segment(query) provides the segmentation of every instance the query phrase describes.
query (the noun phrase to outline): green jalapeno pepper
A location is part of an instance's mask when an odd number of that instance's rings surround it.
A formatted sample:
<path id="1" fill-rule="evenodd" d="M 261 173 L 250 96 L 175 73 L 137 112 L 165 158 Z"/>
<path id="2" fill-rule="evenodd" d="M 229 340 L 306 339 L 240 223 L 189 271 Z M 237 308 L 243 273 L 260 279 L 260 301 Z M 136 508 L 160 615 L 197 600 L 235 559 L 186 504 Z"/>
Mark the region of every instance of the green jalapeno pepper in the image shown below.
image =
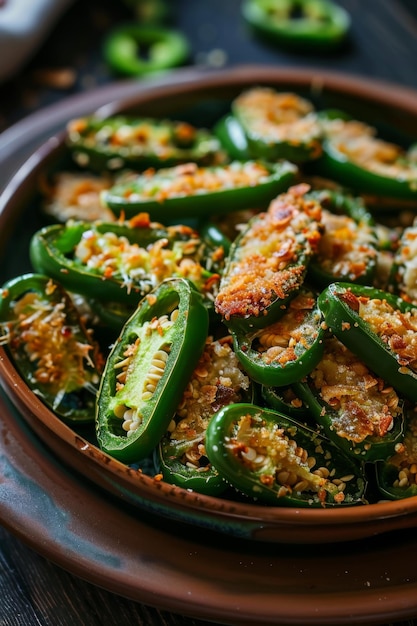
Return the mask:
<path id="1" fill-rule="evenodd" d="M 90 333 L 86 330 L 78 312 L 69 296 L 61 286 L 46 276 L 35 274 L 26 274 L 6 282 L 0 292 L 0 343 L 6 346 L 18 370 L 28 385 L 55 414 L 64 420 L 73 423 L 94 422 L 95 400 L 104 360 Z"/>
<path id="2" fill-rule="evenodd" d="M 247 23 L 253 28 L 256 33 L 269 39 L 272 43 L 296 49 L 325 51 L 335 48 L 345 41 L 350 25 L 350 16 L 343 8 L 328 0 L 245 0 L 242 6 L 242 13 Z"/>
<path id="3" fill-rule="evenodd" d="M 316 507 L 338 505 L 362 504 L 365 484 L 360 465 L 345 457 L 333 444 L 317 433 L 279 413 L 249 404 L 231 404 L 214 415 L 208 426 L 206 437 L 207 455 L 223 477 L 238 490 L 261 502 L 278 506 Z"/>
<path id="4" fill-rule="evenodd" d="M 140 302 L 136 311 L 125 325 L 108 358 L 101 382 L 97 403 L 96 428 L 98 443 L 103 450 L 112 456 L 127 463 L 133 463 L 147 456 L 156 447 L 166 431 L 180 401 L 185 388 L 203 350 L 208 330 L 208 316 L 200 295 L 188 280 L 183 278 L 175 278 L 166 280 Z"/>
<path id="5" fill-rule="evenodd" d="M 236 239 L 231 246 L 215 303 L 216 312 L 222 316 L 226 324 L 236 332 L 240 328 L 243 332 L 255 328 L 262 328 L 271 324 L 282 315 L 290 299 L 297 294 L 304 281 L 308 264 L 316 249 L 320 236 L 321 206 L 312 199 L 308 200 L 304 197 L 309 189 L 308 185 L 301 184 L 290 189 L 273 200 L 266 212 L 255 216 L 249 223 L 247 227 Z"/>
<path id="6" fill-rule="evenodd" d="M 283 386 L 291 384 L 301 379 L 313 369 L 320 359 L 323 351 L 323 340 L 324 330 L 322 326 L 322 316 L 316 302 L 316 296 L 309 290 L 301 288 L 300 292 L 289 302 L 286 312 L 273 324 L 254 332 L 232 331 L 235 352 L 243 367 L 254 381 L 269 386 Z"/>
<path id="7" fill-rule="evenodd" d="M 104 58 L 107 63 L 116 73 L 131 76 L 142 76 L 146 74 L 164 71 L 184 64 L 188 59 L 190 52 L 188 41 L 182 33 L 156 25 L 141 25 L 134 23 L 128 23 L 112 29 L 105 39 L 103 49 Z M 146 50 L 146 56 L 140 53 Z"/>
<path id="8" fill-rule="evenodd" d="M 212 495 L 218 494 L 225 490 L 227 485 L 207 457 L 205 447 L 206 428 L 213 414 L 223 406 L 240 401 L 244 398 L 249 400 L 251 381 L 242 371 L 233 350 L 231 337 L 227 336 L 217 340 L 209 337 L 202 355 L 190 379 L 174 418 L 169 426 L 168 433 L 159 445 L 159 457 L 161 470 L 165 481 L 185 488 Z"/>
<path id="9" fill-rule="evenodd" d="M 141 174 L 131 176 L 102 193 L 101 197 L 104 204 L 117 214 L 124 213 L 128 218 L 142 210 L 149 213 L 153 219 L 169 220 L 173 218 L 196 218 L 206 215 L 222 214 L 232 211 L 254 206 L 264 208 L 279 193 L 285 190 L 294 181 L 297 169 L 294 165 L 287 162 L 269 165 L 253 161 L 243 162 L 236 161 L 226 165 L 199 167 L 196 162 L 158 170 L 148 170 Z"/>
<path id="10" fill-rule="evenodd" d="M 168 167 L 185 162 L 208 163 L 217 162 L 222 158 L 219 141 L 212 133 L 204 129 L 198 129 L 187 122 L 117 115 L 106 119 L 91 116 L 71 120 L 67 127 L 67 144 L 77 164 L 81 167 L 97 172 L 120 170 L 127 167 L 144 169 L 150 167 Z"/>
<path id="11" fill-rule="evenodd" d="M 279 387 L 274 387 L 262 385 L 260 391 L 262 399 L 265 403 L 266 407 L 289 416 L 301 423 L 310 422 L 309 414 L 304 405 L 302 399 L 297 396 L 292 385 L 290 385 Z"/>
<path id="12" fill-rule="evenodd" d="M 405 435 L 402 443 L 397 445 L 394 454 L 383 461 L 377 463 L 375 467 L 377 483 L 378 488 L 383 496 L 390 499 L 399 499 L 411 497 L 417 495 L 417 459 L 416 455 L 417 445 L 416 432 L 417 434 L 417 415 L 415 410 L 408 409 L 406 412 L 406 422 Z"/>
<path id="13" fill-rule="evenodd" d="M 370 287 L 344 283 L 333 283 L 321 293 L 318 301 L 327 325 L 335 335 L 371 369 L 384 380 L 393 385 L 395 389 L 412 401 L 417 398 L 417 372 L 415 350 L 417 339 L 417 308 L 399 297 L 381 290 Z"/>
<path id="14" fill-rule="evenodd" d="M 402 404 L 397 394 L 390 384 L 380 378 L 355 354 L 349 350 L 335 337 L 330 336 L 325 339 L 323 357 L 316 367 L 308 374 L 305 380 L 294 384 L 294 391 L 303 401 L 305 405 L 328 438 L 346 453 L 366 461 L 373 461 L 385 458 L 394 451 L 396 444 L 402 440 L 404 420 Z"/>
<path id="15" fill-rule="evenodd" d="M 68 290 L 85 295 L 90 298 L 135 306 L 140 298 L 151 290 L 164 279 L 172 275 L 185 276 L 207 295 L 213 289 L 219 278 L 218 273 L 206 269 L 205 264 L 216 270 L 211 252 L 202 242 L 197 232 L 187 226 L 164 227 L 149 221 L 149 215 L 142 214 L 128 222 L 106 223 L 70 222 L 65 225 L 54 225 L 45 227 L 33 235 L 30 248 L 31 261 L 35 269 L 60 281 Z"/>
<path id="16" fill-rule="evenodd" d="M 413 156 L 400 146 L 396 144 L 387 142 L 378 136 L 376 129 L 367 124 L 357 120 L 348 118 L 344 113 L 339 114 L 335 111 L 331 111 L 328 115 L 323 111 L 320 116 L 324 136 L 322 157 L 313 165 L 321 174 L 337 181 L 360 193 L 393 199 L 400 199 L 417 201 L 417 163 Z"/>
<path id="17" fill-rule="evenodd" d="M 280 93 L 271 88 L 261 87 L 256 87 L 243 92 L 232 102 L 232 114 L 241 126 L 246 136 L 249 149 L 254 158 L 262 158 L 272 162 L 278 159 L 287 159 L 292 162 L 298 163 L 315 159 L 321 154 L 321 146 L 322 130 L 317 116 L 310 102 L 293 93 Z"/>
<path id="18" fill-rule="evenodd" d="M 218 121 L 214 128 L 214 133 L 218 138 L 221 145 L 231 159 L 242 160 L 250 160 L 253 156 L 250 149 L 247 137 L 241 124 L 234 116 L 229 114 Z"/>
<path id="19" fill-rule="evenodd" d="M 378 244 L 374 223 L 361 198 L 355 198 L 339 192 L 327 190 L 312 192 L 312 196 L 318 200 L 323 208 L 322 215 L 322 221 L 324 232 L 318 245 L 317 253 L 309 265 L 309 276 L 313 284 L 323 288 L 335 281 L 352 282 L 363 284 L 373 284 L 377 264 Z"/>

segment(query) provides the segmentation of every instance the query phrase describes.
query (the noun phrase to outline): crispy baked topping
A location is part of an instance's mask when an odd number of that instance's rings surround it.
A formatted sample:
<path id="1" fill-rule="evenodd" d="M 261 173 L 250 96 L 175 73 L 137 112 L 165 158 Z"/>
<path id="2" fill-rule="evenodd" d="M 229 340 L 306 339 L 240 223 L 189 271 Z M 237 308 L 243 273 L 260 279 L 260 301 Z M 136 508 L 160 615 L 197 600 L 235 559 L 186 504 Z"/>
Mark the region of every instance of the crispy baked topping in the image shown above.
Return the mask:
<path id="1" fill-rule="evenodd" d="M 344 301 L 354 310 L 356 310 L 360 318 L 366 322 L 374 333 L 386 344 L 395 355 L 400 366 L 409 368 L 414 371 L 417 371 L 417 309 L 404 313 L 398 309 L 392 307 L 387 301 L 376 298 L 370 298 L 365 296 L 357 297 L 349 291 L 349 299 Z"/>
<path id="2" fill-rule="evenodd" d="M 242 371 L 232 347 L 231 336 L 218 340 L 208 337 L 205 349 L 186 389 L 177 411 L 178 422 L 172 421 L 169 431 L 170 440 L 181 445 L 187 443 L 182 462 L 192 467 L 208 467 L 205 461 L 205 448 L 204 443 L 207 426 L 212 415 L 223 407 L 229 404 L 242 401 L 242 394 L 249 389 L 250 380 Z"/>
<path id="3" fill-rule="evenodd" d="M 273 324 L 257 332 L 253 346 L 261 355 L 262 361 L 267 364 L 277 363 L 283 366 L 289 362 L 297 360 L 302 352 L 308 349 L 317 337 L 319 328 L 320 313 L 311 315 L 316 301 L 313 296 L 304 293 L 295 297 L 290 303 L 287 311 L 283 317 Z"/>
<path id="4" fill-rule="evenodd" d="M 383 140 L 377 137 L 377 132 L 375 128 L 356 120 L 345 120 L 339 118 L 323 121 L 323 127 L 326 134 L 339 152 L 343 153 L 351 161 L 362 168 L 379 175 L 403 180 L 416 181 L 417 188 L 417 161 L 409 158 L 407 154 L 400 146 Z"/>
<path id="5" fill-rule="evenodd" d="M 184 241 L 179 240 L 170 245 L 169 238 L 161 238 L 144 248 L 136 243 L 131 243 L 126 237 L 117 235 L 111 232 L 102 233 L 95 229 L 85 231 L 75 250 L 75 257 L 77 261 L 107 278 L 120 279 L 129 291 L 134 286 L 139 286 L 142 292 L 149 292 L 162 281 L 171 276 L 180 276 L 188 278 L 201 289 L 205 289 L 206 273 L 198 259 L 201 240 L 197 234 L 190 229 L 190 238 Z M 176 227 L 181 230 L 180 226 L 168 228 L 168 232 L 174 235 Z"/>
<path id="6" fill-rule="evenodd" d="M 28 292 L 14 304 L 15 322 L 8 324 L 9 331 L 8 342 L 13 350 L 23 350 L 31 361 L 36 364 L 33 373 L 33 382 L 48 387 L 50 395 L 56 395 L 56 405 L 58 405 L 63 395 L 81 387 L 86 386 L 92 381 L 91 372 L 87 373 L 87 367 L 93 367 L 91 356 L 93 345 L 89 343 L 81 343 L 76 336 L 78 329 L 68 324 L 65 302 L 52 303 L 35 292 Z"/>
<path id="7" fill-rule="evenodd" d="M 317 119 L 311 103 L 293 93 L 279 93 L 272 89 L 257 87 L 244 92 L 236 98 L 235 105 L 238 115 L 250 132 L 252 136 L 262 138 L 271 143 L 278 142 L 287 142 L 294 145 L 308 143 L 320 134 Z"/>
<path id="8" fill-rule="evenodd" d="M 336 215 L 326 210 L 322 210 L 322 220 L 324 231 L 318 245 L 316 261 L 323 271 L 330 273 L 335 277 L 341 277 L 352 280 L 356 280 L 365 274 L 369 266 L 376 258 L 376 249 L 374 245 L 375 238 L 371 227 L 363 223 L 359 225 L 350 217 L 342 215 Z"/>
<path id="9" fill-rule="evenodd" d="M 160 202 L 170 198 L 192 196 L 200 194 L 238 188 L 255 186 L 264 182 L 270 177 L 270 171 L 264 166 L 258 162 L 251 161 L 242 163 L 236 161 L 230 164 L 219 167 L 200 167 L 195 163 L 188 163 L 171 168 L 156 170 L 152 168 L 148 169 L 139 177 L 135 174 L 124 176 L 117 182 L 126 187 L 124 194 L 124 199 L 132 203 L 147 199 L 151 199 Z"/>
<path id="10" fill-rule="evenodd" d="M 238 245 L 221 281 L 218 295 L 216 299 L 216 309 L 227 321 L 233 316 L 245 317 L 264 315 L 267 307 L 276 299 L 284 299 L 300 287 L 303 281 L 306 269 L 304 262 L 316 251 L 321 235 L 321 208 L 317 201 L 303 197 L 309 189 L 308 185 L 301 184 L 278 196 L 270 205 L 267 211 L 254 218 L 239 240 Z"/>
<path id="11" fill-rule="evenodd" d="M 320 362 L 310 375 L 311 380 L 323 399 L 334 411 L 328 413 L 332 421 L 333 427 L 339 436 L 358 443 L 370 436 L 383 437 L 393 426 L 394 420 L 399 412 L 399 397 L 393 388 L 371 372 L 361 360 L 334 337 L 326 339 L 324 355 Z"/>

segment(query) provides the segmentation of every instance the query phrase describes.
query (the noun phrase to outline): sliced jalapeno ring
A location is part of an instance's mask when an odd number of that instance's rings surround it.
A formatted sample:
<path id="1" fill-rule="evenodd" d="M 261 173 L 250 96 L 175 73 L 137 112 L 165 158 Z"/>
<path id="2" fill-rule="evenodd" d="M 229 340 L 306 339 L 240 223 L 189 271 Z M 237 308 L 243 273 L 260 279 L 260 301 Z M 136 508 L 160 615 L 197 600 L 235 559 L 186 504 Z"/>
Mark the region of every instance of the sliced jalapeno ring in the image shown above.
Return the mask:
<path id="1" fill-rule="evenodd" d="M 316 507 L 339 505 L 350 505 L 363 503 L 365 482 L 361 466 L 347 458 L 330 441 L 288 417 L 277 412 L 261 408 L 254 405 L 241 403 L 227 406 L 214 415 L 208 426 L 206 437 L 206 445 L 208 457 L 219 472 L 233 487 L 260 502 L 277 506 Z"/>
<path id="2" fill-rule="evenodd" d="M 104 204 L 117 214 L 123 213 L 128 217 L 144 211 L 150 214 L 152 218 L 165 221 L 175 218 L 197 218 L 207 215 L 223 214 L 236 210 L 253 206 L 263 208 L 279 193 L 285 190 L 294 181 L 297 169 L 294 165 L 287 162 L 270 165 L 254 161 L 242 162 L 237 161 L 226 165 L 199 167 L 195 162 L 158 170 L 148 170 L 142 174 L 129 176 L 108 190 L 103 191 L 101 197 Z"/>
<path id="3" fill-rule="evenodd" d="M 301 184 L 289 189 L 272 201 L 267 211 L 256 216 L 250 221 L 246 229 L 233 242 L 220 283 L 219 292 L 216 298 L 215 306 L 218 313 L 230 328 L 246 331 L 255 328 L 262 328 L 271 324 L 282 315 L 290 299 L 296 295 L 303 284 L 309 262 L 317 247 L 321 230 L 321 206 L 313 200 L 306 200 L 304 196 L 309 190 L 308 185 Z"/>
<path id="4" fill-rule="evenodd" d="M 413 401 L 417 398 L 417 363 L 415 354 L 417 339 L 417 308 L 399 297 L 381 290 L 370 287 L 346 283 L 333 283 L 319 295 L 319 306 L 324 316 L 326 324 L 336 336 L 372 370 L 384 380 L 389 382 L 399 393 Z"/>
<path id="5" fill-rule="evenodd" d="M 322 315 L 316 303 L 316 295 L 305 288 L 301 288 L 300 293 L 289 302 L 287 309 L 279 319 L 271 325 L 251 333 L 239 331 L 232 332 L 236 354 L 245 370 L 254 381 L 269 386 L 285 386 L 298 381 L 310 372 L 318 363 L 322 355 L 324 330 L 322 324 Z"/>
<path id="6" fill-rule="evenodd" d="M 347 349 L 336 337 L 328 336 L 325 341 L 323 357 L 316 367 L 307 376 L 305 380 L 294 384 L 294 391 L 303 401 L 305 406 L 323 430 L 324 434 L 346 453 L 364 461 L 374 461 L 385 458 L 394 452 L 396 446 L 403 438 L 404 417 L 403 404 L 398 395 L 389 382 L 380 378 L 354 353 Z"/>
<path id="7" fill-rule="evenodd" d="M 245 0 L 242 6 L 242 13 L 246 21 L 258 34 L 279 45 L 304 50 L 314 50 L 325 51 L 336 47 L 345 41 L 350 27 L 350 16 L 343 8 L 337 5 L 330 0 Z"/>
<path id="8" fill-rule="evenodd" d="M 140 76 L 151 73 L 159 72 L 182 65 L 187 61 L 190 51 L 188 41 L 182 33 L 162 27 L 148 25 L 144 26 L 132 23 L 123 25 L 112 30 L 106 37 L 103 49 L 104 57 L 109 66 L 117 73 L 130 76 Z"/>
<path id="9" fill-rule="evenodd" d="M 200 295 L 187 279 L 167 279 L 139 303 L 138 308 L 125 325 L 108 358 L 101 382 L 97 403 L 96 428 L 98 443 L 105 452 L 126 463 L 138 461 L 151 453 L 165 433 L 180 401 L 185 388 L 203 350 L 208 330 L 208 316 Z"/>
<path id="10" fill-rule="evenodd" d="M 0 344 L 5 345 L 21 375 L 29 386 L 54 413 L 64 420 L 73 423 L 94 422 L 95 401 L 104 359 L 90 333 L 86 330 L 70 297 L 62 287 L 47 276 L 36 274 L 26 274 L 6 282 L 0 292 Z"/>
<path id="11" fill-rule="evenodd" d="M 193 162 L 206 164 L 220 162 L 223 158 L 218 139 L 206 129 L 199 129 L 188 123 L 181 121 L 122 115 L 117 115 L 104 119 L 93 116 L 74 119 L 67 124 L 67 144 L 76 163 L 81 167 L 97 172 L 117 171 L 129 167 L 137 169 L 168 167 L 185 162 Z"/>

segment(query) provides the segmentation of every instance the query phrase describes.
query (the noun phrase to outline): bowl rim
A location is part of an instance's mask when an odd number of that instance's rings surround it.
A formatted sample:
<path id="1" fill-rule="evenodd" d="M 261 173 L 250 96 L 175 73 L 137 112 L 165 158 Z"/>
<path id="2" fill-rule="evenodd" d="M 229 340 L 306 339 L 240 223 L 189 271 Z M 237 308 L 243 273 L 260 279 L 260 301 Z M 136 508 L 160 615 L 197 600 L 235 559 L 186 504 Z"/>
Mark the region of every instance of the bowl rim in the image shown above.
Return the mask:
<path id="1" fill-rule="evenodd" d="M 297 528 L 302 532 L 315 526 L 333 529 L 334 534 L 329 535 L 329 540 L 350 539 L 413 525 L 417 516 L 417 496 L 397 501 L 386 501 L 360 506 L 321 509 L 274 507 L 266 507 L 251 503 L 237 502 L 191 492 L 141 474 L 110 457 L 75 433 L 70 427 L 56 417 L 33 393 L 16 371 L 4 347 L 0 347 L 0 384 L 33 429 L 47 442 L 61 441 L 69 453 L 69 462 L 80 470 L 79 458 L 107 474 L 104 484 L 116 493 L 124 486 L 131 488 L 142 498 L 151 500 L 153 506 L 170 509 L 173 516 L 184 520 L 190 512 L 195 523 L 213 524 L 221 530 L 230 522 L 234 533 L 239 523 L 249 530 L 250 537 L 276 541 L 294 540 L 301 543 Z M 198 70 L 178 72 L 164 79 L 134 86 L 133 93 L 120 99 L 116 98 L 96 109 L 98 115 L 104 117 L 172 95 L 203 94 L 212 90 L 235 89 L 252 84 L 290 84 L 297 88 L 307 88 L 321 92 L 328 90 L 341 94 L 345 93 L 369 104 L 380 102 L 417 117 L 417 94 L 414 90 L 379 81 L 373 81 L 355 76 L 302 68 L 277 68 L 268 66 L 248 65 L 215 71 Z M 8 183 L 0 197 L 0 233 L 10 225 L 27 193 L 25 185 L 34 180 L 47 161 L 53 159 L 61 148 L 65 133 L 61 132 L 51 137 L 33 152 Z M 317 532 L 309 540 L 323 541 L 322 533 Z M 295 538 L 288 529 L 284 533 L 283 526 L 293 526 Z M 111 480 L 116 479 L 116 488 L 111 487 Z M 269 532 L 260 532 L 264 525 Z"/>

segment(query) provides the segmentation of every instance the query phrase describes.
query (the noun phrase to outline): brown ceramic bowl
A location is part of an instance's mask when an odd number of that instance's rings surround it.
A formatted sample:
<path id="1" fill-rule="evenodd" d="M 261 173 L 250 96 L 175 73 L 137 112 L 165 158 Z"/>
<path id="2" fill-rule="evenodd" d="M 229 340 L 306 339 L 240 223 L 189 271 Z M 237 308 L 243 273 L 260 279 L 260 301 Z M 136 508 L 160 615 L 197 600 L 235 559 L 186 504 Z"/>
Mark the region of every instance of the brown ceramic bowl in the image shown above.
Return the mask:
<path id="1" fill-rule="evenodd" d="M 38 437 L 50 448 L 63 464 L 82 477 L 132 506 L 164 518 L 236 537 L 266 542 L 312 544 L 358 539 L 413 526 L 417 523 L 417 498 L 377 503 L 359 507 L 316 510 L 269 507 L 201 495 L 161 482 L 135 471 L 111 458 L 59 420 L 30 390 L 15 369 L 4 348 L 0 348 L 0 382 L 6 394 Z M 113 101 L 99 109 L 102 116 L 121 111 L 132 111 L 145 115 L 174 117 L 187 111 L 203 125 L 210 125 L 241 90 L 255 84 L 271 85 L 282 90 L 292 90 L 314 99 L 322 107 L 342 108 L 370 122 L 390 128 L 417 139 L 417 94 L 408 90 L 346 76 L 310 71 L 264 67 L 245 67 L 217 72 L 187 72 L 182 79 L 175 77 L 147 84 L 130 85 L 128 90 L 121 88 L 122 99 L 117 99 L 117 89 L 112 93 Z M 0 249 L 3 253 L 1 268 L 2 279 L 30 270 L 27 259 L 27 246 L 30 236 L 38 222 L 30 201 L 35 195 L 39 174 L 53 166 L 65 152 L 63 130 L 45 142 L 22 167 L 5 190 L 0 207 Z M 74 114 L 69 106 L 67 113 L 68 120 Z"/>

